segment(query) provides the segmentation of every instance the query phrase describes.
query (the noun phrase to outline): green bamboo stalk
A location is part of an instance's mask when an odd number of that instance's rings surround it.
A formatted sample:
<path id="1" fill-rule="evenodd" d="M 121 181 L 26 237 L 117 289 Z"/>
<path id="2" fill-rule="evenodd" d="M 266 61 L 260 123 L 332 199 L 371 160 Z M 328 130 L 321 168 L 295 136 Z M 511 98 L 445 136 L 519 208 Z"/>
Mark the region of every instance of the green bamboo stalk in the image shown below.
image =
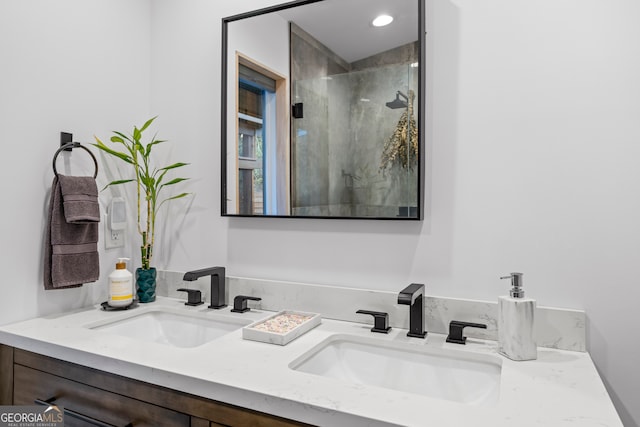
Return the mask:
<path id="1" fill-rule="evenodd" d="M 182 193 L 164 200 L 158 205 L 157 198 L 163 187 L 176 184 L 188 180 L 188 178 L 175 178 L 166 183 L 162 183 L 166 173 L 170 170 L 189 165 L 186 163 L 179 162 L 160 168 L 152 168 L 151 155 L 153 146 L 166 141 L 153 138 L 147 145 L 142 142 L 143 133 L 153 122 L 157 116 L 150 119 L 140 128 L 134 127 L 132 134 L 128 135 L 114 130 L 111 142 L 124 145 L 126 152 L 120 152 L 109 147 L 97 137 L 94 146 L 110 155 L 123 161 L 133 167 L 135 178 L 112 181 L 102 189 L 115 185 L 136 181 L 136 206 L 137 230 L 143 240 L 140 249 L 142 269 L 147 270 L 151 268 L 155 238 L 156 215 L 164 202 L 184 197 L 192 193 Z M 146 203 L 146 218 L 142 217 L 143 213 L 142 200 L 143 196 Z"/>

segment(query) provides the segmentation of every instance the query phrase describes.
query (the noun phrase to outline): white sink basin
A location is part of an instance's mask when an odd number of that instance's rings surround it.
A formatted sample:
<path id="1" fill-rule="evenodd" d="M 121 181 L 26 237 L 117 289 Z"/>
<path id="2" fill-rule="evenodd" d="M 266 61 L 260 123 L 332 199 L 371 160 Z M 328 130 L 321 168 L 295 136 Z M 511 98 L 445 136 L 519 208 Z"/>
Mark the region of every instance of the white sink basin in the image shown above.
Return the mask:
<path id="1" fill-rule="evenodd" d="M 98 330 L 143 341 L 160 343 L 178 347 L 194 347 L 199 346 L 247 325 L 252 322 L 244 319 L 234 319 L 233 317 L 208 313 L 199 315 L 195 313 L 193 314 L 182 313 L 160 309 L 148 311 L 119 320 L 90 326 L 90 329 Z"/>
<path id="2" fill-rule="evenodd" d="M 346 335 L 333 335 L 291 363 L 289 367 L 297 371 L 331 378 L 347 382 L 380 387 L 473 405 L 493 405 L 497 403 L 499 396 L 502 361 L 496 356 L 407 344 L 390 342 L 362 337 Z"/>

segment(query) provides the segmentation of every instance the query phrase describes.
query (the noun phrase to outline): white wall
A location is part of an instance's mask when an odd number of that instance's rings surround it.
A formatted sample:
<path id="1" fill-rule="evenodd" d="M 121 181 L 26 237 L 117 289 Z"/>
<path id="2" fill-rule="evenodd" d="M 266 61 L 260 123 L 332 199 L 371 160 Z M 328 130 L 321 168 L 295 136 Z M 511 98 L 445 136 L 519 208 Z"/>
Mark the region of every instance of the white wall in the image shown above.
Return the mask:
<path id="1" fill-rule="evenodd" d="M 53 177 L 52 158 L 59 145 L 60 131 L 72 132 L 76 141 L 91 143 L 95 134 L 107 138 L 111 129 L 128 128 L 139 121 L 144 121 L 149 113 L 150 16 L 148 0 L 67 0 L 54 2 L 46 0 L 3 0 L 0 4 L 0 126 L 3 150 L 0 184 L 4 200 L 0 228 L 4 250 L 0 265 L 4 273 L 0 285 L 3 294 L 0 312 L 0 324 L 80 307 L 106 299 L 106 282 L 85 285 L 81 289 L 45 291 L 42 284 L 44 234 L 49 193 Z M 93 163 L 87 153 L 78 150 L 70 156 L 60 154 L 57 164 L 59 172 L 71 174 L 93 174 Z M 108 253 L 101 248 L 101 278 L 114 268 L 114 256 L 128 256 L 129 250 Z M 106 183 L 104 168 L 99 175 L 102 184 Z M 108 202 L 107 193 L 102 193 L 101 202 Z"/>
<path id="2" fill-rule="evenodd" d="M 588 313 L 589 349 L 627 426 L 640 424 L 640 408 L 634 404 L 640 385 L 640 376 L 634 362 L 640 354 L 632 303 L 639 298 L 638 279 L 632 270 L 640 256 L 640 168 L 636 165 L 640 155 L 640 84 L 640 28 L 636 24 L 640 3 L 622 0 L 590 2 L 578 0 L 494 0 L 488 3 L 471 0 L 428 0 L 428 89 L 429 195 L 428 218 L 422 224 L 366 221 L 219 218 L 219 150 L 218 119 L 220 18 L 276 3 L 271 1 L 191 2 L 188 12 L 175 0 L 154 1 L 155 10 L 167 12 L 152 24 L 162 29 L 171 51 L 156 45 L 164 54 L 201 67 L 202 80 L 193 82 L 192 72 L 155 77 L 153 109 L 171 109 L 177 132 L 189 132 L 200 137 L 198 146 L 189 146 L 200 184 L 194 206 L 199 212 L 191 227 L 181 229 L 182 250 L 171 259 L 171 269 L 182 270 L 225 262 L 231 275 L 301 281 L 396 291 L 412 281 L 424 282 L 432 295 L 493 300 L 508 289 L 499 276 L 512 271 L 523 271 L 528 292 L 542 305 L 584 309 Z M 189 90 L 178 97 L 163 92 L 162 85 L 178 81 L 188 82 Z M 214 104 L 204 112 L 189 105 L 212 97 Z M 207 118 L 196 124 L 192 116 Z"/>
<path id="3" fill-rule="evenodd" d="M 497 277 L 514 270 L 524 272 L 526 290 L 543 305 L 583 309 L 588 313 L 589 350 L 627 427 L 640 426 L 640 374 L 634 363 L 640 354 L 634 309 L 640 293 L 634 268 L 640 258 L 640 168 L 636 165 L 640 155 L 640 29 L 637 25 L 640 3 L 633 1 L 531 0 L 428 0 L 428 88 L 429 194 L 428 219 L 421 223 L 362 221 L 220 218 L 220 18 L 275 3 L 267 0 L 237 0 L 233 2 L 162 0 L 151 1 L 151 24 L 145 21 L 149 2 L 60 0 L 56 2 L 16 0 L 0 3 L 0 129 L 4 130 L 5 157 L 1 186 L 15 208 L 3 214 L 4 272 L 1 323 L 67 309 L 96 299 L 90 284 L 79 291 L 41 292 L 41 263 L 45 200 L 51 178 L 50 163 L 59 130 L 72 130 L 84 139 L 145 120 L 148 114 L 157 114 L 162 137 L 172 141 L 172 156 L 190 162 L 190 191 L 197 193 L 188 203 L 172 205 L 156 256 L 157 267 L 181 271 L 213 265 L 226 265 L 230 275 L 301 281 L 396 291 L 411 281 L 424 282 L 432 295 L 493 300 L 508 289 Z M 73 75 L 60 71 L 59 57 L 68 58 Z M 108 65 L 116 59 L 137 65 L 121 69 Z M 61 93 L 72 93 L 71 99 L 61 102 Z M 145 56 L 151 37 L 151 58 Z M 22 152 L 7 146 L 20 143 Z"/>

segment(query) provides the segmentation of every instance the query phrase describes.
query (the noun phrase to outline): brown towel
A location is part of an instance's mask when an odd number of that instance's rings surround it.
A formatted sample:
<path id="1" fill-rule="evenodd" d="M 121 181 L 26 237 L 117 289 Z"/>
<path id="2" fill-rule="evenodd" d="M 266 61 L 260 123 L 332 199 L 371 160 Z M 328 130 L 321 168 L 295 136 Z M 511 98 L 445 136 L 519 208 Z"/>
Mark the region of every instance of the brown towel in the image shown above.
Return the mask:
<path id="1" fill-rule="evenodd" d="M 69 223 L 65 218 L 62 190 L 58 177 L 54 177 L 49 212 L 48 225 L 45 240 L 44 283 L 45 290 L 78 287 L 85 283 L 97 281 L 99 277 L 99 258 L 97 249 L 99 212 L 98 208 L 97 221 Z M 73 192 L 72 188 L 80 188 L 80 196 L 86 184 L 87 177 L 67 177 L 60 175 L 61 180 L 67 181 L 67 194 L 71 195 Z M 70 218 L 85 218 L 78 221 L 85 221 L 96 216 L 91 202 L 89 202 L 89 214 L 83 214 L 77 204 L 71 206 Z"/>
<path id="2" fill-rule="evenodd" d="M 58 178 L 60 185 L 63 204 L 64 215 L 67 223 L 79 223 L 100 222 L 100 215 L 98 199 L 98 189 L 94 178 L 88 177 L 67 176 L 59 174 Z"/>

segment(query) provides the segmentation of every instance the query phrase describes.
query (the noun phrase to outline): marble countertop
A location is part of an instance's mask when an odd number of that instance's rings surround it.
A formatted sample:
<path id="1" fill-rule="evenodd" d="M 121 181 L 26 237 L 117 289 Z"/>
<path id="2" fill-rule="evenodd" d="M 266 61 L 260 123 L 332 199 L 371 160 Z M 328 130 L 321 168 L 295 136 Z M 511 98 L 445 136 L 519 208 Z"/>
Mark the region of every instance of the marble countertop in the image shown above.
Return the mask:
<path id="1" fill-rule="evenodd" d="M 456 427 L 464 425 L 485 426 L 623 426 L 588 353 L 541 348 L 535 361 L 515 362 L 501 356 L 500 396 L 496 405 L 477 406 L 376 387 L 351 383 L 292 370 L 289 364 L 326 339 L 341 334 L 388 342 L 465 352 L 496 355 L 497 342 L 470 338 L 464 346 L 445 342 L 445 335 L 431 333 L 423 340 L 406 337 L 406 330 L 394 328 L 388 335 L 371 333 L 369 324 L 323 319 L 320 325 L 284 346 L 244 340 L 240 329 L 197 347 L 183 348 L 157 343 L 144 342 L 87 327 L 101 322 L 134 316 L 149 310 L 166 309 L 197 313 L 203 316 L 229 316 L 254 321 L 270 316 L 273 312 L 253 309 L 245 314 L 231 313 L 229 307 L 222 310 L 209 310 L 206 306 L 186 307 L 181 300 L 159 297 L 157 301 L 129 311 L 105 312 L 97 306 L 61 315 L 38 318 L 0 327 L 0 342 L 5 344 L 57 358 L 200 396 L 316 425 L 383 426 L 387 425 Z"/>

